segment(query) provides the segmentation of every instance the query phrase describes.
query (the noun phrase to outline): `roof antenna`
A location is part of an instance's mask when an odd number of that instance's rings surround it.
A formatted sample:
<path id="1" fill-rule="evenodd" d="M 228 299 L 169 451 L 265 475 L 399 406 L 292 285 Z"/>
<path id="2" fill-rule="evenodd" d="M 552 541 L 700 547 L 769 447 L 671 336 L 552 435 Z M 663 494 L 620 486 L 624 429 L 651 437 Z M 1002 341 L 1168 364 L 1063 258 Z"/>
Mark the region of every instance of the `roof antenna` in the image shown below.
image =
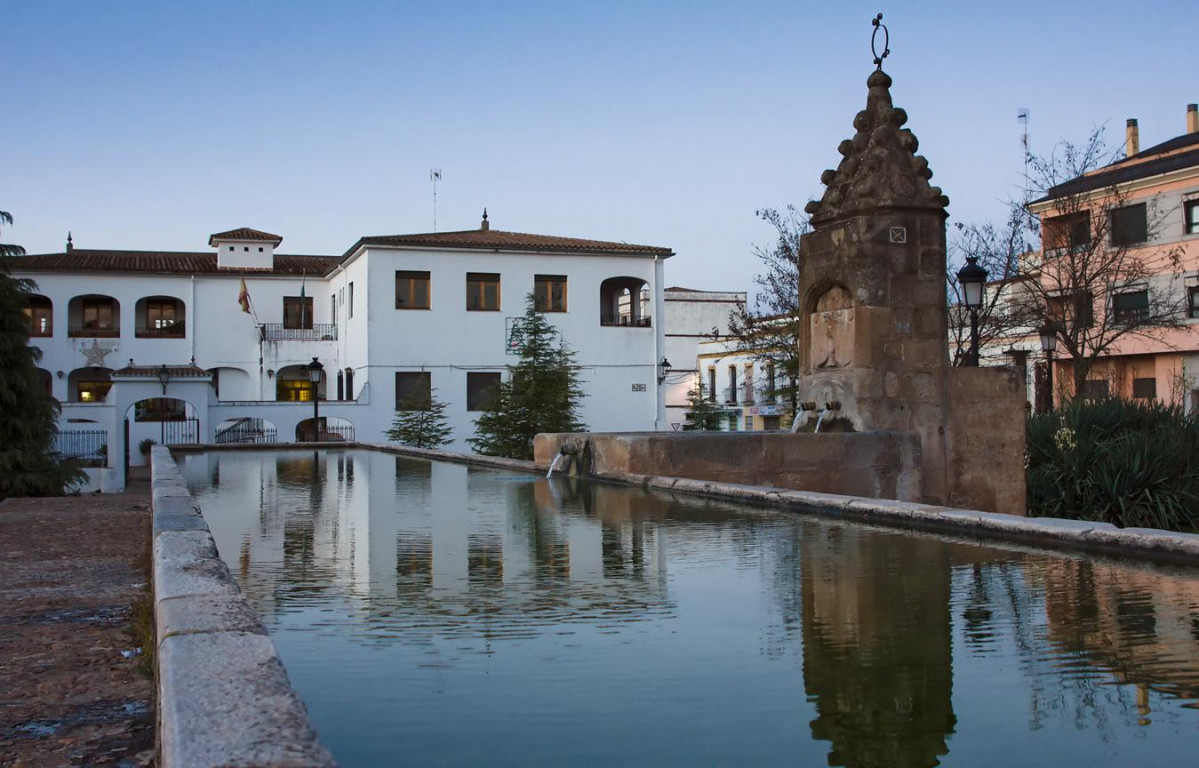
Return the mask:
<path id="1" fill-rule="evenodd" d="M 1018 112 L 1018 120 L 1022 125 L 1022 137 L 1021 139 L 1023 151 L 1024 175 L 1024 187 L 1025 203 L 1030 201 L 1029 177 L 1030 142 L 1029 135 L 1029 124 L 1030 112 L 1028 108 L 1020 108 Z"/>
<path id="2" fill-rule="evenodd" d="M 442 172 L 440 168 L 432 168 L 428 174 L 433 186 L 433 232 L 437 233 L 437 184 L 442 178 Z"/>

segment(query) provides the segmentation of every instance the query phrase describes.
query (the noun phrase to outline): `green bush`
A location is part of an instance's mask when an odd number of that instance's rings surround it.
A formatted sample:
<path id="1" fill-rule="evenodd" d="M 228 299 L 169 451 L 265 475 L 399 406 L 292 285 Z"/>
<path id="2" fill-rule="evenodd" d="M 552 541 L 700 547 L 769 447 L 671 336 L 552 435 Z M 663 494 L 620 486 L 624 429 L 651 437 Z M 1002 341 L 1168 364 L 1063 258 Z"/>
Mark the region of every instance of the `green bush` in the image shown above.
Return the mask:
<path id="1" fill-rule="evenodd" d="M 1108 522 L 1123 527 L 1149 527 L 1181 531 L 1199 531 L 1199 419 L 1184 414 L 1181 407 L 1151 402 L 1111 398 L 1095 401 L 1075 401 L 1052 413 L 1031 415 L 1028 420 L 1026 450 L 1028 507 L 1030 515 Z"/>

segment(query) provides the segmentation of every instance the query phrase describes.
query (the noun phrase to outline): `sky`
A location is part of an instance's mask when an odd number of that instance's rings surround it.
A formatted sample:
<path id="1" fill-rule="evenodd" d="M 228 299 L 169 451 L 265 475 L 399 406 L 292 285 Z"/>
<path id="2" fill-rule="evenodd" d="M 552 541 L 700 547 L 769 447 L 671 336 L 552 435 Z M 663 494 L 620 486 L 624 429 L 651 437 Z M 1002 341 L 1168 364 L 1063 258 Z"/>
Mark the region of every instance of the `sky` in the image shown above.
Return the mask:
<path id="1" fill-rule="evenodd" d="M 1185 104 L 1199 101 L 1190 2 L 813 2 L 353 2 L 95 2 L 0 0 L 0 110 L 0 207 L 16 220 L 0 237 L 33 253 L 61 252 L 69 230 L 78 248 L 204 251 L 211 233 L 247 226 L 283 236 L 282 253 L 341 254 L 361 236 L 434 231 L 432 168 L 438 169 L 436 230 L 476 229 L 485 206 L 493 229 L 668 246 L 677 253 L 667 263 L 666 284 L 713 290 L 748 290 L 759 268 L 752 247 L 774 239 L 755 211 L 821 196 L 820 171 L 837 164 L 837 143 L 853 135 L 852 116 L 865 105 L 867 77 L 873 69 L 870 20 L 880 11 L 890 32 L 892 91 L 949 201 L 950 223 L 1002 219 L 1003 200 L 1020 194 L 1023 176 L 1020 110 L 1028 109 L 1031 148 L 1039 153 L 1105 125 L 1111 145 L 1122 146 L 1125 118 L 1138 118 L 1143 148 L 1184 133 Z"/>

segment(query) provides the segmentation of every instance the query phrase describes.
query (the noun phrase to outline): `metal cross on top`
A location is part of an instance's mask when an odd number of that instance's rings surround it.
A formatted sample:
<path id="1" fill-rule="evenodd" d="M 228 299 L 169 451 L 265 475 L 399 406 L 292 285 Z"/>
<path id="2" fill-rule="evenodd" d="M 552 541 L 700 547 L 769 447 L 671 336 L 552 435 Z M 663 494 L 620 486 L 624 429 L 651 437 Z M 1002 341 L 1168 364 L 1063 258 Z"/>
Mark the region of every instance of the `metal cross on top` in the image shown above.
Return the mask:
<path id="1" fill-rule="evenodd" d="M 874 62 L 877 70 L 881 70 L 882 66 L 882 61 L 890 54 L 889 45 L 889 33 L 887 27 L 881 23 L 884 14 L 880 13 L 872 20 L 872 25 L 874 29 L 871 40 L 871 46 L 874 57 Z M 880 30 L 884 33 L 883 47 L 883 51 L 880 56 L 877 50 L 877 36 Z"/>

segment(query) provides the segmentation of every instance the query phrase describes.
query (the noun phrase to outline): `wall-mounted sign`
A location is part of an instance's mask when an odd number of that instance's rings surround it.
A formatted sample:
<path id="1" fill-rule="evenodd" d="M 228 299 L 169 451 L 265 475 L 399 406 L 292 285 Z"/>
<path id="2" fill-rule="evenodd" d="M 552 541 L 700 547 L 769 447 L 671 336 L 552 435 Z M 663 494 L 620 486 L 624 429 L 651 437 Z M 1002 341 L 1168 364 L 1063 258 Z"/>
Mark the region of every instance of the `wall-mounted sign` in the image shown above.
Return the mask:
<path id="1" fill-rule="evenodd" d="M 643 392 L 647 391 L 647 385 L 643 383 L 632 383 L 632 392 Z"/>

